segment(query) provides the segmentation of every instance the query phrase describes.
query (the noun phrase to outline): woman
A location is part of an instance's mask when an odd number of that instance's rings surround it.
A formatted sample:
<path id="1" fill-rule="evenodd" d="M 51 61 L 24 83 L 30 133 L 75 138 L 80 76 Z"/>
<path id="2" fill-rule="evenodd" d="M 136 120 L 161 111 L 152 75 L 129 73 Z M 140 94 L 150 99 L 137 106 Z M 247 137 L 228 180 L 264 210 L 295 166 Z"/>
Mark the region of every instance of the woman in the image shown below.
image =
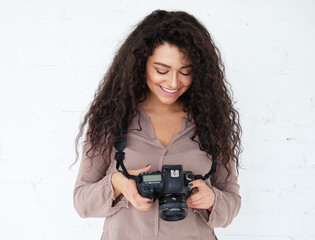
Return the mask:
<path id="1" fill-rule="evenodd" d="M 80 126 L 80 132 L 76 139 L 76 146 L 83 133 L 84 126 L 88 123 L 80 168 L 74 190 L 74 201 L 75 209 L 81 217 L 106 217 L 102 239 L 217 239 L 212 228 L 228 226 L 240 209 L 239 185 L 237 179 L 238 157 L 241 149 L 240 140 L 241 129 L 237 112 L 233 107 L 231 98 L 224 77 L 224 68 L 218 51 L 205 27 L 189 14 L 181 11 L 173 12 L 158 10 L 153 12 L 140 22 L 119 49 L 108 71 L 100 85 L 93 101 Z M 205 175 L 210 171 L 214 157 L 208 154 L 210 147 L 203 152 L 197 137 L 197 126 L 207 130 L 209 137 L 204 141 L 214 149 L 218 165 L 214 174 L 206 180 L 196 179 L 188 183 L 192 193 L 186 200 L 188 215 L 183 220 L 170 222 L 162 220 L 159 216 L 159 203 L 151 198 L 141 197 L 134 180 L 126 178 L 121 171 L 117 171 L 114 146 L 119 140 L 127 123 L 128 125 L 124 164 L 130 175 L 136 176 L 143 172 L 161 171 L 164 165 L 182 165 L 184 171 L 191 171 L 195 174 Z"/>

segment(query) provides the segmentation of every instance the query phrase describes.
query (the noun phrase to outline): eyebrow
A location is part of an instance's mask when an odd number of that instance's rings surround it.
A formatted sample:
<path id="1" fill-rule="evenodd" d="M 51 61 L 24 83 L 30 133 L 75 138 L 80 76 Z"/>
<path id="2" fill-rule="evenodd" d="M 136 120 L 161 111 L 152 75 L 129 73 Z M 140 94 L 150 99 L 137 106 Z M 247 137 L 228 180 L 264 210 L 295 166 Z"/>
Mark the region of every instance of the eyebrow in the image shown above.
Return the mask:
<path id="1" fill-rule="evenodd" d="M 163 63 L 157 62 L 153 62 L 153 63 L 164 67 L 170 68 L 172 67 Z M 181 67 L 181 69 L 188 68 L 192 67 L 192 64 L 188 65 L 186 65 Z"/>

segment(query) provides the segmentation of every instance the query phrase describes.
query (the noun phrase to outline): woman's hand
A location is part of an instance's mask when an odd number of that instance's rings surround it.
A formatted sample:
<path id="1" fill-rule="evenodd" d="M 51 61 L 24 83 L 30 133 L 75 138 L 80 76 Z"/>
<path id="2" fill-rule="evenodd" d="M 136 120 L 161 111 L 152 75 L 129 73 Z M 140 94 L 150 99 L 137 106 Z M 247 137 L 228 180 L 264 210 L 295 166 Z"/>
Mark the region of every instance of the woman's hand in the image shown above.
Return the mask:
<path id="1" fill-rule="evenodd" d="M 117 172 L 112 175 L 112 176 L 111 180 L 114 191 L 114 195 L 115 199 L 121 194 L 123 194 L 126 199 L 137 209 L 141 211 L 145 211 L 149 210 L 152 205 L 153 201 L 152 199 L 144 198 L 139 194 L 137 188 L 136 183 L 135 181 L 131 179 L 127 179 L 121 172 Z M 134 170 L 128 170 L 129 175 L 134 175 L 136 176 L 143 172 L 147 172 L 151 170 L 151 165 L 148 166 L 142 169 Z"/>
<path id="2" fill-rule="evenodd" d="M 192 208 L 201 209 L 206 209 L 211 212 L 214 202 L 215 198 L 215 194 L 213 190 L 203 181 L 199 179 L 191 182 L 190 181 L 191 186 L 189 187 L 194 188 L 192 193 L 191 195 L 186 201 L 187 206 Z"/>

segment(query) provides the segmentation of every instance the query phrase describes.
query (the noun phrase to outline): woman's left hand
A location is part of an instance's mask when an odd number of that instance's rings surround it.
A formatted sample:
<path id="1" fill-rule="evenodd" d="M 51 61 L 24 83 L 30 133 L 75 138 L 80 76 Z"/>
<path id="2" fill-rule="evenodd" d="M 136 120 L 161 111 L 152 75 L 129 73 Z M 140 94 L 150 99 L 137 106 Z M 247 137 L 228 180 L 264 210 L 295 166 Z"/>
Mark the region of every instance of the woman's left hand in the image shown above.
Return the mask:
<path id="1" fill-rule="evenodd" d="M 215 200 L 215 193 L 203 180 L 199 179 L 191 182 L 190 181 L 191 187 L 192 188 L 194 188 L 192 193 L 191 195 L 186 201 L 187 206 L 192 208 L 201 209 L 206 209 L 210 211 L 211 211 Z"/>

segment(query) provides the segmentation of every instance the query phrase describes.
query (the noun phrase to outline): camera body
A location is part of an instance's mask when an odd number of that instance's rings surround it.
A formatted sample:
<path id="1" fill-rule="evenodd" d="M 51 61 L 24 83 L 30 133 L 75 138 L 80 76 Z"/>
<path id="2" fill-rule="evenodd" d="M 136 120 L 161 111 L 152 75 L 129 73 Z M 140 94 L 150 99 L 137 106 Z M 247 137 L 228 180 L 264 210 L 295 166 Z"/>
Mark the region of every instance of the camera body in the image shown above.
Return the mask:
<path id="1" fill-rule="evenodd" d="M 195 177 L 194 173 L 190 171 L 183 171 L 182 165 L 165 165 L 162 167 L 162 171 L 140 173 L 138 176 L 139 180 L 137 183 L 137 187 L 140 195 L 147 198 L 153 198 L 159 200 L 159 204 L 160 216 L 163 220 L 170 221 L 176 221 L 184 219 L 187 215 L 187 207 L 185 199 L 189 197 L 192 191 L 188 186 L 189 182 L 193 181 Z"/>

